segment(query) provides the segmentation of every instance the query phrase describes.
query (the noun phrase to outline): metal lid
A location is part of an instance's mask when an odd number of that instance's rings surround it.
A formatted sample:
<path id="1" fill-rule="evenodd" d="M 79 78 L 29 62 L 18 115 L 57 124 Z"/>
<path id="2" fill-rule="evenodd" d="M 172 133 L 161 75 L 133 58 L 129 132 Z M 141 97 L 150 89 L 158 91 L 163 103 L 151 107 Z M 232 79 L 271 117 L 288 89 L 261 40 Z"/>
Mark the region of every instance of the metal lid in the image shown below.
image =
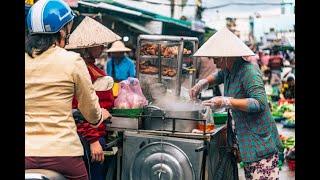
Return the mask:
<path id="1" fill-rule="evenodd" d="M 194 180 L 195 178 L 194 170 L 190 161 L 187 155 L 178 147 L 170 143 L 164 142 L 154 142 L 156 143 L 151 143 L 142 148 L 137 154 L 130 168 L 130 179 L 133 180 L 145 179 L 156 180 Z"/>

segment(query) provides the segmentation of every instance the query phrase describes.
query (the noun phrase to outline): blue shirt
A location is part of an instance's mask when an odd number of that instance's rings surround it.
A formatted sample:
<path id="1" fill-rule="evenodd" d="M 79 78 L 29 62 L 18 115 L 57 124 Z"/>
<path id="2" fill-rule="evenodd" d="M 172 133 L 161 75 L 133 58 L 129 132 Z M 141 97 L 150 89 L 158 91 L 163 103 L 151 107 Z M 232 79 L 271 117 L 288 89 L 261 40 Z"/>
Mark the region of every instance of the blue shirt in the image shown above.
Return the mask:
<path id="1" fill-rule="evenodd" d="M 125 80 L 129 77 L 135 77 L 136 75 L 135 65 L 132 60 L 128 57 L 125 56 L 120 62 L 119 64 L 118 64 L 114 62 L 115 72 L 115 78 L 113 75 L 113 66 L 112 64 L 114 60 L 112 58 L 107 62 L 106 66 L 106 70 L 108 75 L 113 77 L 115 81 L 120 81 Z"/>

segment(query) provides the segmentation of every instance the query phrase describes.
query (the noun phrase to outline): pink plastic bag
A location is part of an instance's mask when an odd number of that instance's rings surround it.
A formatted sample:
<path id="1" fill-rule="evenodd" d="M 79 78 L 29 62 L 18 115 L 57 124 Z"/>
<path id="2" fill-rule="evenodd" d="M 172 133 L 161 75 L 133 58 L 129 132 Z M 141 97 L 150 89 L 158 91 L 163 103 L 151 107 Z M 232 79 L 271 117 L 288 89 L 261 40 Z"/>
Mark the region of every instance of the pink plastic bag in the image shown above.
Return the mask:
<path id="1" fill-rule="evenodd" d="M 129 86 L 125 83 L 120 82 L 120 87 L 118 97 L 115 99 L 114 104 L 115 108 L 122 109 L 130 109 L 131 105 L 129 101 L 128 100 L 128 94 L 130 91 Z"/>
<path id="2" fill-rule="evenodd" d="M 120 82 L 120 89 L 119 94 L 117 98 L 114 103 L 116 108 L 123 109 L 132 109 L 141 108 L 147 105 L 149 103 L 148 102 L 142 92 L 140 84 L 138 79 L 129 77 L 128 79 Z"/>

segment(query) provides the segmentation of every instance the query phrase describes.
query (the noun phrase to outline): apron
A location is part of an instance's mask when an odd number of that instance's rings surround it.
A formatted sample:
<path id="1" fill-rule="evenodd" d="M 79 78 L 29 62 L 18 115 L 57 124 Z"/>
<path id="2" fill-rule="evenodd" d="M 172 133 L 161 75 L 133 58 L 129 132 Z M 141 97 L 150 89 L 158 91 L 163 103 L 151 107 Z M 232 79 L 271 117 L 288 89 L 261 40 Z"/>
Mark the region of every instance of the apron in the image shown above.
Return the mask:
<path id="1" fill-rule="evenodd" d="M 232 112 L 230 108 L 228 111 L 227 130 L 227 145 L 230 149 L 231 156 L 230 154 L 230 156 L 232 167 L 234 178 L 232 179 L 237 180 L 239 179 L 238 171 L 238 168 L 237 163 L 239 162 L 239 158 L 240 154 L 239 152 L 237 140 L 235 128 L 235 122 L 233 118 L 232 117 Z"/>
<path id="2" fill-rule="evenodd" d="M 232 119 L 231 110 L 228 110 L 227 132 L 227 142 L 225 147 L 220 147 L 219 157 L 220 156 L 221 157 L 218 163 L 217 167 L 218 167 L 215 171 L 213 178 L 213 180 L 239 180 L 238 170 L 237 161 L 236 151 L 237 149 L 237 143 L 235 131 L 234 124 L 234 120 Z"/>
<path id="3" fill-rule="evenodd" d="M 231 109 L 227 109 L 228 114 L 227 125 L 227 133 L 226 146 L 223 146 L 219 148 L 221 149 L 220 156 L 221 158 L 218 166 L 219 168 L 217 169 L 213 179 L 216 180 L 239 180 L 237 158 L 237 148 L 238 150 L 235 128 L 235 123 L 232 117 L 232 114 Z M 224 83 L 224 91 L 229 88 L 229 84 Z M 226 79 L 229 78 L 229 73 L 227 78 L 226 76 L 224 82 L 226 82 Z"/>
<path id="4" fill-rule="evenodd" d="M 232 151 L 233 151 L 236 158 L 237 162 L 241 162 L 241 160 L 238 146 L 238 142 L 236 134 L 235 123 L 234 119 L 232 117 L 232 112 L 230 108 L 228 111 L 227 132 L 227 145 L 230 147 L 232 147 Z"/>

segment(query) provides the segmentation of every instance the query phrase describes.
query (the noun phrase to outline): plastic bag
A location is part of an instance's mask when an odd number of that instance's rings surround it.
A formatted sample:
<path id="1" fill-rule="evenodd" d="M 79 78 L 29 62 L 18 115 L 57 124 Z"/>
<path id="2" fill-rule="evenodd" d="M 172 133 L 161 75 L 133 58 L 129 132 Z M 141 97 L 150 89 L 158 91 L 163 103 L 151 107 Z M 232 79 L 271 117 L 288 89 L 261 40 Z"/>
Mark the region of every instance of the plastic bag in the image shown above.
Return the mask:
<path id="1" fill-rule="evenodd" d="M 131 105 L 129 100 L 128 102 L 128 94 L 130 91 L 129 86 L 127 84 L 120 82 L 120 88 L 118 96 L 115 100 L 114 103 L 114 107 L 120 109 L 130 109 Z"/>
<path id="2" fill-rule="evenodd" d="M 131 109 L 142 108 L 142 107 L 147 105 L 149 103 L 148 102 L 142 92 L 140 84 L 138 79 L 129 77 L 128 79 L 120 82 L 120 91 L 118 96 L 116 100 L 115 101 L 115 107 L 121 109 Z"/>

